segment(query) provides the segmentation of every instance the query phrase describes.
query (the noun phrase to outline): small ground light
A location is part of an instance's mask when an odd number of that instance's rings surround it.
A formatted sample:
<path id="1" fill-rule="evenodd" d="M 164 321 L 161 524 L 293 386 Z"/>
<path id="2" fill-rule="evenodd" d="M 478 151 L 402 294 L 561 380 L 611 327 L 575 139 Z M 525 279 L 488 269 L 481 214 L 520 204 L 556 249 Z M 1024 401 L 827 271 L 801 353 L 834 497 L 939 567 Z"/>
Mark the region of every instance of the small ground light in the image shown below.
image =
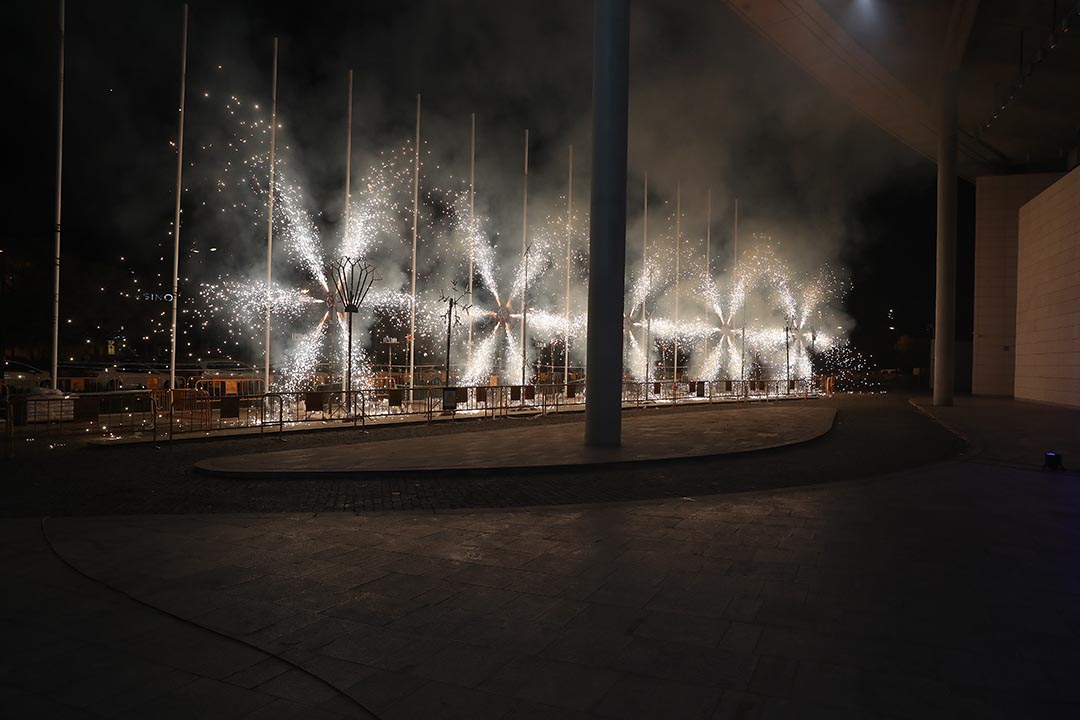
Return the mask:
<path id="1" fill-rule="evenodd" d="M 1063 456 L 1055 452 L 1049 451 L 1045 453 L 1044 460 L 1044 469 L 1059 470 L 1063 469 Z"/>

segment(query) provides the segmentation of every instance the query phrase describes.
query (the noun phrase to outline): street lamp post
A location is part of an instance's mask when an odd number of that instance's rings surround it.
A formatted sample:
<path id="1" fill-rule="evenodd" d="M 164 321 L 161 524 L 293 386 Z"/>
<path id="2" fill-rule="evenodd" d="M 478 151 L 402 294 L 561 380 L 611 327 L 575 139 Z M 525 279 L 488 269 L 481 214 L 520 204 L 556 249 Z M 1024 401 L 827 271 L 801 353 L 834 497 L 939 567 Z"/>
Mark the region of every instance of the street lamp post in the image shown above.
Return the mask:
<path id="1" fill-rule="evenodd" d="M 648 394 L 649 390 L 648 390 L 651 354 L 651 315 L 647 315 L 646 318 L 645 348 L 644 346 L 645 360 L 645 373 L 646 395 Z"/>
<path id="2" fill-rule="evenodd" d="M 348 319 L 346 386 L 346 400 L 351 409 L 352 349 L 352 337 L 353 315 L 358 312 L 374 280 L 374 267 L 364 261 L 346 256 L 329 263 L 328 274 L 334 281 L 334 285 Z"/>
<path id="3" fill-rule="evenodd" d="M 467 293 L 456 293 L 456 284 L 453 290 L 449 295 L 445 295 L 440 298 L 441 302 L 446 302 L 448 306 L 445 316 L 447 320 L 446 363 L 446 371 L 445 386 L 449 388 L 451 377 L 451 342 L 453 325 L 460 324 L 458 313 L 459 310 L 463 310 L 468 314 L 472 306 L 462 302 Z"/>
<path id="4" fill-rule="evenodd" d="M 791 388 L 790 346 L 791 317 L 790 317 L 785 320 L 785 342 L 786 364 L 786 386 L 785 393 L 789 393 Z"/>
<path id="5" fill-rule="evenodd" d="M 543 366 L 542 367 L 543 350 L 547 347 L 547 343 L 540 341 L 534 341 L 533 346 L 537 350 L 536 365 L 536 372 L 535 377 L 539 380 Z"/>
<path id="6" fill-rule="evenodd" d="M 525 340 L 527 331 L 527 314 L 528 268 L 528 264 L 531 247 L 530 243 L 526 248 L 523 254 L 524 264 L 524 281 L 522 293 L 522 355 L 521 362 L 522 386 L 526 385 L 527 356 Z"/>

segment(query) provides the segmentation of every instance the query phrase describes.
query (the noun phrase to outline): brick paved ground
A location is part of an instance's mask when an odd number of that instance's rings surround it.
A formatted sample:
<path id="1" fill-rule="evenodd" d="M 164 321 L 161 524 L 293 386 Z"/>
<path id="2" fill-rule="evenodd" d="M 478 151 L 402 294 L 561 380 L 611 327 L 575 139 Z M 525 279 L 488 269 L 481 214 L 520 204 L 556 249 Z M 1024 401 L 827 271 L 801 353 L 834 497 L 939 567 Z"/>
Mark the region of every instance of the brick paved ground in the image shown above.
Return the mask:
<path id="1" fill-rule="evenodd" d="M 58 558 L 44 541 L 39 519 L 0 521 L 0 557 L 4 566 L 0 581 L 0 635 L 4 646 L 0 659 L 0 716 L 21 720 L 118 717 L 142 720 L 149 718 L 308 718 L 318 720 L 363 717 L 355 703 L 348 702 L 331 688 L 262 651 L 169 616 L 79 575 Z"/>
<path id="2" fill-rule="evenodd" d="M 951 460 L 873 480 L 699 498 L 539 509 L 265 516 L 166 516 L 50 520 L 58 550 L 80 567 L 169 610 L 239 637 L 323 675 L 383 718 L 1009 718 L 1074 718 L 1080 713 L 1080 575 L 1080 477 Z M 273 667 L 258 688 L 341 712 L 346 701 Z"/>
<path id="3" fill-rule="evenodd" d="M 91 582 L 53 555 L 35 518 L 0 521 L 0 633 L 0 706 L 13 717 L 367 718 L 358 701 L 383 719 L 400 718 L 1072 718 L 1080 714 L 1080 475 L 1002 465 L 1023 448 L 956 456 L 961 444 L 939 424 L 899 397 L 839 398 L 837 423 L 832 433 L 804 445 L 717 460 L 644 465 L 607 472 L 356 481 L 234 483 L 193 475 L 192 458 L 251 449 L 249 442 L 101 451 L 37 451 L 4 466 L 6 514 L 111 514 L 107 517 L 52 517 L 44 523 L 58 552 Z M 978 449 L 1009 442 L 988 407 L 950 415 Z M 324 513 L 366 504 L 412 509 L 390 512 Z M 536 507 L 585 500 L 622 502 Z M 1029 408 L 1040 428 L 1056 425 Z M 154 508 L 169 515 L 134 515 Z"/>
<path id="4" fill-rule="evenodd" d="M 339 444 L 348 439 L 421 438 L 430 433 L 456 433 L 532 424 L 582 422 L 579 416 L 382 428 L 363 435 L 350 430 L 288 436 L 286 443 L 273 438 L 249 438 L 168 445 L 97 449 L 37 446 L 20 447 L 14 460 L 0 462 L 5 480 L 5 496 L 0 511 L 3 516 L 81 515 L 212 512 L 315 512 L 354 510 L 508 507 L 672 497 L 787 486 L 855 478 L 892 471 L 950 457 L 962 449 L 963 443 L 899 396 L 839 396 L 826 402 L 837 408 L 836 424 L 828 435 L 802 445 L 714 460 L 638 464 L 632 467 L 553 473 L 491 473 L 467 476 L 397 475 L 382 479 L 349 480 L 335 479 L 276 482 L 223 480 L 194 473 L 191 465 L 202 458 L 286 449 L 311 448 Z M 644 412 L 674 412 L 691 414 L 710 411 L 691 408 Z M 738 406 L 722 411 L 738 413 Z"/>

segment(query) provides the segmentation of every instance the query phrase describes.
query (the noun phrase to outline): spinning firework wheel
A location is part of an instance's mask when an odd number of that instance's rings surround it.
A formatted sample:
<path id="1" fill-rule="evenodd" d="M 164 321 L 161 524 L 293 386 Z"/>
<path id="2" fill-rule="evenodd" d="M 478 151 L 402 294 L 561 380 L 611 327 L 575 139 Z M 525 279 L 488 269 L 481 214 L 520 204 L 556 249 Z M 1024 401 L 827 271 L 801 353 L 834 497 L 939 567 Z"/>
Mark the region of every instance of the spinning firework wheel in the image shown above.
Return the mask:
<path id="1" fill-rule="evenodd" d="M 332 282 L 337 295 L 348 318 L 347 360 L 346 379 L 346 397 L 351 409 L 352 347 L 352 337 L 353 315 L 359 311 L 375 279 L 375 271 L 372 265 L 362 260 L 346 256 L 327 264 L 327 275 Z M 327 301 L 332 301 L 332 297 Z"/>

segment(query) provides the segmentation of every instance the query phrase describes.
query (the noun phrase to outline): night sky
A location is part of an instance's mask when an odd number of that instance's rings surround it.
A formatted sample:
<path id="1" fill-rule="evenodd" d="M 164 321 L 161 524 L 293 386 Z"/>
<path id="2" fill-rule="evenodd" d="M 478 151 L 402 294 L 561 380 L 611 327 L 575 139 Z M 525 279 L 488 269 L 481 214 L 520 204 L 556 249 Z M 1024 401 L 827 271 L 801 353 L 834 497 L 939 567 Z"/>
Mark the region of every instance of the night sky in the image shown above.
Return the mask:
<path id="1" fill-rule="evenodd" d="M 287 144 L 322 215 L 319 223 L 332 230 L 342 208 L 345 75 L 355 70 L 354 173 L 379 151 L 411 140 L 416 92 L 423 93 L 425 141 L 435 163 L 467 174 L 469 113 L 478 114 L 477 192 L 505 236 L 520 233 L 519 182 L 522 131 L 529 127 L 537 214 L 564 189 L 566 144 L 575 144 L 575 202 L 587 208 L 591 74 L 591 2 L 561 1 L 384 3 L 191 1 L 185 160 L 199 161 L 199 149 L 224 133 L 223 100 L 229 96 L 269 104 L 272 37 L 280 35 L 279 116 L 286 127 L 278 143 Z M 648 170 L 653 202 L 673 201 L 675 182 L 682 183 L 684 212 L 696 217 L 684 231 L 703 234 L 705 190 L 713 191 L 713 239 L 719 255 L 730 252 L 733 198 L 739 196 L 741 241 L 754 232 L 768 233 L 795 262 L 811 268 L 827 261 L 854 283 L 845 308 L 857 323 L 852 340 L 886 367 L 903 360 L 892 353 L 899 336 L 927 337 L 933 319 L 935 167 L 845 107 L 717 2 L 633 2 L 631 76 L 629 266 L 637 243 L 641 174 Z M 62 332 L 66 344 L 146 323 L 146 307 L 122 296 L 137 276 L 145 287 L 168 280 L 173 206 L 181 2 L 68 1 L 63 224 L 63 318 L 73 320 Z M 5 351 L 40 361 L 47 356 L 55 169 L 57 4 L 40 0 L 15 0 L 4 7 L 9 31 L 3 65 L 7 120 L 5 220 L 0 235 L 3 252 Z M 974 188 L 961 182 L 957 337 L 970 338 Z M 207 219 L 185 216 L 184 243 L 210 242 L 220 230 Z M 228 260 L 236 264 L 259 243 L 255 237 L 238 238 Z M 185 208 L 211 189 L 193 186 L 195 170 L 185 198 Z"/>

